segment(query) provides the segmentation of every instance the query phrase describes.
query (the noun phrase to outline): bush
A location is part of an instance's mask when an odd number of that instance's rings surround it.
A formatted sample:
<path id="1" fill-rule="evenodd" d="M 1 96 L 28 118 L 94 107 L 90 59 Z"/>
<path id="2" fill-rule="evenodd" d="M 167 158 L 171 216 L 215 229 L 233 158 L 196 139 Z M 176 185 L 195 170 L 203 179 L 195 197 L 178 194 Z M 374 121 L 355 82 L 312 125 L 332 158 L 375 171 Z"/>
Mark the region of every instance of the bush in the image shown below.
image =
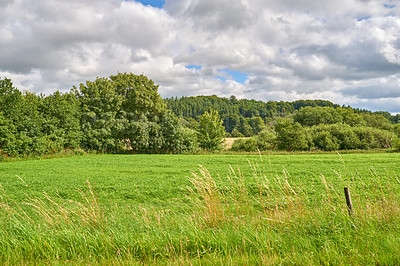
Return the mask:
<path id="1" fill-rule="evenodd" d="M 200 118 L 199 124 L 198 137 L 199 143 L 201 148 L 212 151 L 221 149 L 222 147 L 223 138 L 225 134 L 225 128 L 223 127 L 221 119 L 217 111 L 216 111 L 211 108 L 209 112 L 205 112 Z"/>
<path id="2" fill-rule="evenodd" d="M 399 151 L 400 153 L 400 138 L 398 138 L 395 143 L 394 146 L 394 148 L 397 150 L 395 151 Z"/>
<path id="3" fill-rule="evenodd" d="M 257 146 L 257 141 L 255 137 L 250 137 L 252 138 L 242 138 L 236 139 L 232 145 L 231 151 L 243 151 L 252 152 L 257 151 L 258 145 Z"/>
<path id="4" fill-rule="evenodd" d="M 236 138 L 240 138 L 245 136 L 241 133 L 240 132 L 237 128 L 234 128 L 231 133 L 231 136 Z"/>
<path id="5" fill-rule="evenodd" d="M 313 145 L 318 149 L 329 151 L 343 149 L 367 149 L 386 148 L 390 148 L 393 146 L 393 142 L 395 138 L 395 134 L 386 130 L 363 126 L 353 127 L 346 124 L 333 124 L 331 125 L 321 125 L 312 127 L 311 129 Z"/>
<path id="6" fill-rule="evenodd" d="M 232 146 L 231 150 L 234 151 L 244 151 L 253 152 L 259 150 L 271 150 L 275 148 L 276 137 L 276 133 L 274 132 L 272 128 L 269 128 L 265 129 L 255 136 L 250 138 L 242 138 L 235 140 Z"/>
<path id="7" fill-rule="evenodd" d="M 276 133 L 272 128 L 268 127 L 255 136 L 256 142 L 257 142 L 257 146 L 259 150 L 271 150 L 275 148 L 276 138 L 277 138 Z"/>
<path id="8" fill-rule="evenodd" d="M 174 151 L 175 152 L 194 152 L 198 150 L 199 148 L 199 144 L 197 138 L 197 132 L 196 130 L 185 127 L 179 127 L 176 135 L 177 139 L 180 144 Z"/>
<path id="9" fill-rule="evenodd" d="M 315 148 L 323 150 L 328 151 L 338 150 L 340 147 L 340 145 L 337 138 L 333 136 L 332 135 L 329 131 L 323 130 L 324 131 L 316 132 L 313 136 L 313 143 Z"/>
<path id="10" fill-rule="evenodd" d="M 277 147 L 282 150 L 294 151 L 295 150 L 309 150 L 310 145 L 311 141 L 311 138 L 306 129 L 300 123 L 296 122 L 289 118 L 280 118 L 276 120 L 275 125 L 276 139 Z"/>

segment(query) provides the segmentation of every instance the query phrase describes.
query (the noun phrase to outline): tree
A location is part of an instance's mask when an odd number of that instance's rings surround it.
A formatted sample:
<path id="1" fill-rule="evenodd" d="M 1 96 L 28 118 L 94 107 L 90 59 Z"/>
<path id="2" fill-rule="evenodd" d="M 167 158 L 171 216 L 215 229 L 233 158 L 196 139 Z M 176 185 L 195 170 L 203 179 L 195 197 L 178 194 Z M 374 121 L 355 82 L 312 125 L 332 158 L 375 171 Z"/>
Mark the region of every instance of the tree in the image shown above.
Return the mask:
<path id="1" fill-rule="evenodd" d="M 354 112 L 354 110 L 350 108 L 342 108 L 340 107 L 336 109 L 337 113 L 341 115 L 342 118 L 343 116 L 343 123 L 347 124 L 351 126 L 365 126 L 366 124 L 363 118 L 360 114 Z"/>
<path id="2" fill-rule="evenodd" d="M 250 122 L 249 123 L 251 126 L 253 130 L 254 135 L 256 135 L 260 132 L 266 129 L 266 125 L 264 123 L 263 119 L 261 117 L 258 116 L 250 118 Z"/>
<path id="3" fill-rule="evenodd" d="M 249 137 L 253 135 L 253 128 L 249 125 L 248 121 L 249 120 L 243 117 L 240 117 L 240 123 L 238 129 L 245 137 Z"/>
<path id="4" fill-rule="evenodd" d="M 199 143 L 201 148 L 209 150 L 217 150 L 221 148 L 225 131 L 220 117 L 217 111 L 210 109 L 210 111 L 205 113 L 200 117 L 198 135 Z"/>
<path id="5" fill-rule="evenodd" d="M 17 127 L 19 122 L 24 117 L 22 112 L 23 108 L 23 98 L 22 93 L 15 88 L 12 83 L 10 79 L 5 78 L 0 80 L 0 144 L 0 156 L 2 152 L 11 155 L 18 153 L 17 142 Z"/>
<path id="6" fill-rule="evenodd" d="M 228 114 L 230 115 L 225 115 L 223 119 L 223 124 L 225 128 L 226 132 L 231 133 L 232 133 L 234 129 L 238 127 L 240 123 L 240 118 L 238 114 Z"/>
<path id="7" fill-rule="evenodd" d="M 265 127 L 265 129 L 257 134 L 255 137 L 255 138 L 257 141 L 257 146 L 259 150 L 270 150 L 274 149 L 276 141 L 276 132 L 270 127 Z"/>
<path id="8" fill-rule="evenodd" d="M 23 95 L 19 90 L 14 87 L 10 79 L 5 78 L 0 80 L 0 106 L 4 116 L 13 121 L 17 121 L 22 118 L 23 114 L 22 115 L 23 105 Z"/>
<path id="9" fill-rule="evenodd" d="M 116 75 L 110 76 L 111 83 L 117 95 L 121 96 L 122 101 L 121 105 L 121 109 L 137 118 L 143 115 L 145 115 L 149 121 L 154 121 L 166 110 L 166 105 L 161 97 L 158 93 L 158 85 L 154 84 L 153 80 L 149 79 L 143 75 L 135 75 L 131 73 L 120 73 Z"/>
<path id="10" fill-rule="evenodd" d="M 234 128 L 231 133 L 231 136 L 237 138 L 244 137 L 244 135 L 236 128 Z"/>
<path id="11" fill-rule="evenodd" d="M 123 100 L 123 95 L 117 93 L 114 85 L 110 79 L 106 78 L 97 78 L 94 82 L 88 81 L 84 84 L 80 84 L 79 90 L 75 87 L 74 89 L 80 102 L 82 118 L 81 124 L 84 135 L 82 144 L 84 148 L 89 149 L 106 151 L 109 150 L 118 150 L 118 133 L 122 126 L 116 123 L 120 122 L 116 120 L 121 111 L 121 107 Z"/>
<path id="12" fill-rule="evenodd" d="M 82 137 L 81 124 L 80 126 L 81 118 L 81 114 L 79 108 L 79 102 L 74 93 L 69 93 L 61 94 L 58 90 L 56 92 L 44 98 L 41 103 L 40 107 L 40 111 L 45 120 L 45 122 L 42 129 L 45 134 L 50 136 L 54 140 L 58 139 L 62 148 L 78 148 L 80 145 Z"/>
<path id="13" fill-rule="evenodd" d="M 1 153 L 3 152 L 8 154 L 9 155 L 13 154 L 15 147 L 16 139 L 16 135 L 17 131 L 13 121 L 10 120 L 3 116 L 3 114 L 0 110 L 0 159 L 1 157 Z"/>
<path id="14" fill-rule="evenodd" d="M 365 121 L 367 126 L 376 128 L 388 130 L 392 130 L 393 129 L 393 125 L 387 118 L 380 114 L 363 113 L 362 116 Z"/>
<path id="15" fill-rule="evenodd" d="M 320 130 L 322 131 L 317 131 L 313 134 L 312 135 L 315 148 L 327 151 L 339 150 L 340 148 L 340 144 L 337 138 L 333 136 L 332 135 L 330 131 L 324 130 Z"/>
<path id="16" fill-rule="evenodd" d="M 185 151 L 189 148 L 183 143 L 193 146 L 192 142 L 184 141 L 183 138 L 187 137 L 189 133 L 180 130 L 181 125 L 178 118 L 174 114 L 167 110 L 164 101 L 158 93 L 158 86 L 150 79 L 143 75 L 137 75 L 125 73 L 112 76 L 108 78 L 99 78 L 92 82 L 81 84 L 79 90 L 74 88 L 81 103 L 82 117 L 82 130 L 84 134 L 83 144 L 85 148 L 106 151 L 117 151 L 128 148 L 134 152 L 144 153 L 177 152 Z"/>
<path id="17" fill-rule="evenodd" d="M 295 150 L 308 150 L 309 148 L 309 136 L 304 128 L 298 122 L 294 123 L 292 119 L 286 118 L 280 118 L 276 120 L 275 127 L 275 131 L 277 135 L 276 139 L 278 148 L 282 150 L 294 151 Z"/>
<path id="18" fill-rule="evenodd" d="M 294 121 L 299 123 L 304 126 L 310 126 L 322 124 L 331 124 L 338 123 L 343 121 L 343 117 L 332 107 L 315 107 L 308 106 L 300 108 L 294 116 Z"/>

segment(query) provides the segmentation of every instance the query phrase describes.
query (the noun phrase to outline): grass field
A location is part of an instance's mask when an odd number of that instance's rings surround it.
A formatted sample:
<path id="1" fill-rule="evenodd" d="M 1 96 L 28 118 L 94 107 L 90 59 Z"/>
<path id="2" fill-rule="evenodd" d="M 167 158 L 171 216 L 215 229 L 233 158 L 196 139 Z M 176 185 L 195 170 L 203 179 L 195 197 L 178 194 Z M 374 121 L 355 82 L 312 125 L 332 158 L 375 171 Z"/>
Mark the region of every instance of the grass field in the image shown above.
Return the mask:
<path id="1" fill-rule="evenodd" d="M 231 155 L 96 155 L 0 163 L 0 182 L 2 189 L 0 203 L 0 260 L 2 264 L 47 263 L 154 264 L 367 264 L 400 264 L 400 154 L 395 153 L 375 154 Z M 355 212 L 349 216 L 342 191 L 345 186 L 350 187 Z"/>

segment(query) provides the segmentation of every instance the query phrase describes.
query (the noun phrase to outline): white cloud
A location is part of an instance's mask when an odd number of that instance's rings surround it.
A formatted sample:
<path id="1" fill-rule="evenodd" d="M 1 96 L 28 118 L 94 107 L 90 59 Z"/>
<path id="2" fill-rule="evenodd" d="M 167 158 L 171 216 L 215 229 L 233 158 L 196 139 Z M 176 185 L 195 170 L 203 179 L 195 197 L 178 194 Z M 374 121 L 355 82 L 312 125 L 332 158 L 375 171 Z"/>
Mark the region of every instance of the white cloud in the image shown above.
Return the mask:
<path id="1" fill-rule="evenodd" d="M 144 73 L 160 85 L 159 93 L 163 96 L 174 96 L 208 94 L 243 97 L 264 100 L 326 99 L 341 104 L 400 112 L 399 96 L 400 86 L 400 29 L 399 7 L 387 8 L 384 1 L 378 0 L 363 1 L 359 0 L 318 1 L 308 0 L 167 0 L 162 10 L 131 1 L 113 0 L 74 0 L 8 1 L 0 0 L 0 76 L 11 78 L 18 88 L 39 92 L 50 93 L 56 89 L 65 91 L 84 81 L 121 72 Z M 248 80 L 243 84 L 236 82 L 230 76 L 225 82 L 217 79 L 221 69 L 235 70 L 248 75 Z M 187 69 L 187 65 L 200 65 L 202 69 Z"/>

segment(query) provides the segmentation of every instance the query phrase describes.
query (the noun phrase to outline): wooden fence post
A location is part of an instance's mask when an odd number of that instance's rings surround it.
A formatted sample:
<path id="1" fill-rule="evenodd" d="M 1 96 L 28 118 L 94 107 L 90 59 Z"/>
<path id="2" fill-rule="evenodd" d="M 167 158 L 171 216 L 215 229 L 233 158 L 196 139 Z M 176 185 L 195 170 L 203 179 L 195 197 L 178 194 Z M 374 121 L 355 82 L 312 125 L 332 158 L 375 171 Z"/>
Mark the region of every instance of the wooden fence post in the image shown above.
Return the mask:
<path id="1" fill-rule="evenodd" d="M 350 192 L 348 187 L 345 187 L 344 190 L 346 201 L 346 202 L 348 209 L 349 215 L 352 215 L 353 213 L 353 208 L 351 199 Z"/>

